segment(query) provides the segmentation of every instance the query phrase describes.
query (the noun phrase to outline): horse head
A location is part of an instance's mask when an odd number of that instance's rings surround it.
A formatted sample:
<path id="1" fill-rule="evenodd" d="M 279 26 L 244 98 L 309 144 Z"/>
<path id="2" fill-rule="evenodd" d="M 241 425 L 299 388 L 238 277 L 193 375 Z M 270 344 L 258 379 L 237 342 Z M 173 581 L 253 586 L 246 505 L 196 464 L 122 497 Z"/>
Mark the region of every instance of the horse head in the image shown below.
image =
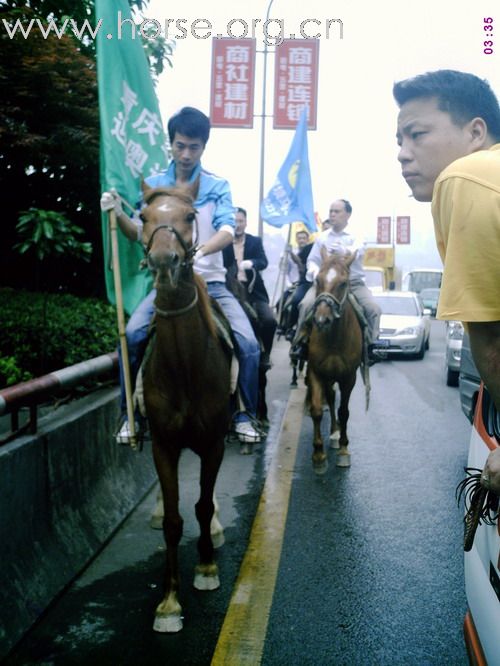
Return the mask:
<path id="1" fill-rule="evenodd" d="M 196 248 L 197 236 L 196 210 L 194 204 L 198 191 L 199 179 L 192 184 L 165 188 L 161 187 L 155 188 L 149 187 L 143 180 L 142 185 L 143 196 L 145 205 L 141 211 L 140 216 L 143 223 L 143 229 L 142 238 L 148 267 L 155 273 L 157 283 L 167 283 L 176 288 L 181 272 L 192 268 Z"/>
<path id="2" fill-rule="evenodd" d="M 316 279 L 317 287 L 317 295 L 313 310 L 313 320 L 318 329 L 326 329 L 342 317 L 349 290 L 349 274 L 350 266 L 356 257 L 356 253 L 336 254 L 328 255 L 326 250 L 322 248 L 322 256 L 323 260 L 320 271 Z"/>

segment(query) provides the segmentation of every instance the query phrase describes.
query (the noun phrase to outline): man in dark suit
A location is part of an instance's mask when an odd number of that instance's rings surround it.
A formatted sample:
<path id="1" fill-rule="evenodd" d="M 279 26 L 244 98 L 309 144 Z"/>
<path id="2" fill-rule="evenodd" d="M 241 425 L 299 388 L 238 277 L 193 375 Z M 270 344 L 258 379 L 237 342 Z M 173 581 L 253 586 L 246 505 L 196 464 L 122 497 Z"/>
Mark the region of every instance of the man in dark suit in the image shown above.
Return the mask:
<path id="1" fill-rule="evenodd" d="M 299 305 L 305 295 L 313 284 L 306 279 L 307 261 L 308 257 L 314 243 L 310 242 L 310 235 L 308 231 L 304 229 L 296 232 L 297 251 L 289 253 L 289 277 L 292 273 L 292 266 L 296 268 L 297 279 L 292 281 L 296 284 L 294 293 L 291 300 L 290 317 L 288 324 L 291 330 L 287 331 L 287 339 L 292 340 L 294 335 L 294 331 L 299 315 Z"/>
<path id="2" fill-rule="evenodd" d="M 247 214 L 245 209 L 238 207 L 235 211 L 235 232 L 233 243 L 225 247 L 223 251 L 224 265 L 228 271 L 228 276 L 236 279 L 243 288 L 247 299 L 257 315 L 257 328 L 264 348 L 261 360 L 261 366 L 270 366 L 270 356 L 277 323 L 272 309 L 269 304 L 269 297 L 260 272 L 268 266 L 268 262 L 261 238 L 245 232 L 247 221 Z"/>

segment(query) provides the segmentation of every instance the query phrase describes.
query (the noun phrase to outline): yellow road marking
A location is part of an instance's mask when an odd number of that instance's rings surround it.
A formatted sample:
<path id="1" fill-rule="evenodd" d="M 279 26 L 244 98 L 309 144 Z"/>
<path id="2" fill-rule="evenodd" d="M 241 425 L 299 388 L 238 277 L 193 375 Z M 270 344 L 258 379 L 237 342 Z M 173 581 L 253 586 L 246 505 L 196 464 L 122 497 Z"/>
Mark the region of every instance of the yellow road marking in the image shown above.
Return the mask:
<path id="1" fill-rule="evenodd" d="M 212 666 L 241 666 L 246 665 L 255 666 L 261 662 L 270 610 L 278 571 L 297 449 L 300 435 L 306 387 L 301 386 L 291 391 L 279 435 L 275 454 L 271 462 L 253 525 L 247 550 L 245 554 L 212 660 Z"/>

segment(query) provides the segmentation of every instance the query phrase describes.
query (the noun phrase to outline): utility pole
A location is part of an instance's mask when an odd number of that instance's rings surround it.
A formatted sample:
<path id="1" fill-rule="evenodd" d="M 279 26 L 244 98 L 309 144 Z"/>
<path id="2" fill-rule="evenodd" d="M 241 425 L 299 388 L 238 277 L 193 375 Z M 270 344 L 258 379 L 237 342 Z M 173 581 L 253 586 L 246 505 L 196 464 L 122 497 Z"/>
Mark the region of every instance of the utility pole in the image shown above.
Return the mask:
<path id="1" fill-rule="evenodd" d="M 263 221 L 260 214 L 260 205 L 264 197 L 264 175 L 265 153 L 265 140 L 266 118 L 266 98 L 267 76 L 267 58 L 268 52 L 267 37 L 265 37 L 264 47 L 263 70 L 262 108 L 261 119 L 261 135 L 260 158 L 260 172 L 259 191 L 258 214 L 258 235 L 263 239 Z M 270 10 L 274 0 L 270 0 L 267 10 L 266 17 L 266 22 L 269 20 Z"/>

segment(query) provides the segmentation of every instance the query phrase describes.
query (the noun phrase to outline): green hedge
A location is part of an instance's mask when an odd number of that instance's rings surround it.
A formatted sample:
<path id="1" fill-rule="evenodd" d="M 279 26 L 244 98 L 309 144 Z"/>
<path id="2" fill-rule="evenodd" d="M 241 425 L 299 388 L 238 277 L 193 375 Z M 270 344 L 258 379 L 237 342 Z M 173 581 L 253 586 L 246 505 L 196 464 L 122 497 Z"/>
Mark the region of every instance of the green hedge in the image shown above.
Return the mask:
<path id="1" fill-rule="evenodd" d="M 117 346 L 116 308 L 98 299 L 80 298 L 66 294 L 47 294 L 0 288 L 0 388 L 36 377 L 115 350 Z"/>

